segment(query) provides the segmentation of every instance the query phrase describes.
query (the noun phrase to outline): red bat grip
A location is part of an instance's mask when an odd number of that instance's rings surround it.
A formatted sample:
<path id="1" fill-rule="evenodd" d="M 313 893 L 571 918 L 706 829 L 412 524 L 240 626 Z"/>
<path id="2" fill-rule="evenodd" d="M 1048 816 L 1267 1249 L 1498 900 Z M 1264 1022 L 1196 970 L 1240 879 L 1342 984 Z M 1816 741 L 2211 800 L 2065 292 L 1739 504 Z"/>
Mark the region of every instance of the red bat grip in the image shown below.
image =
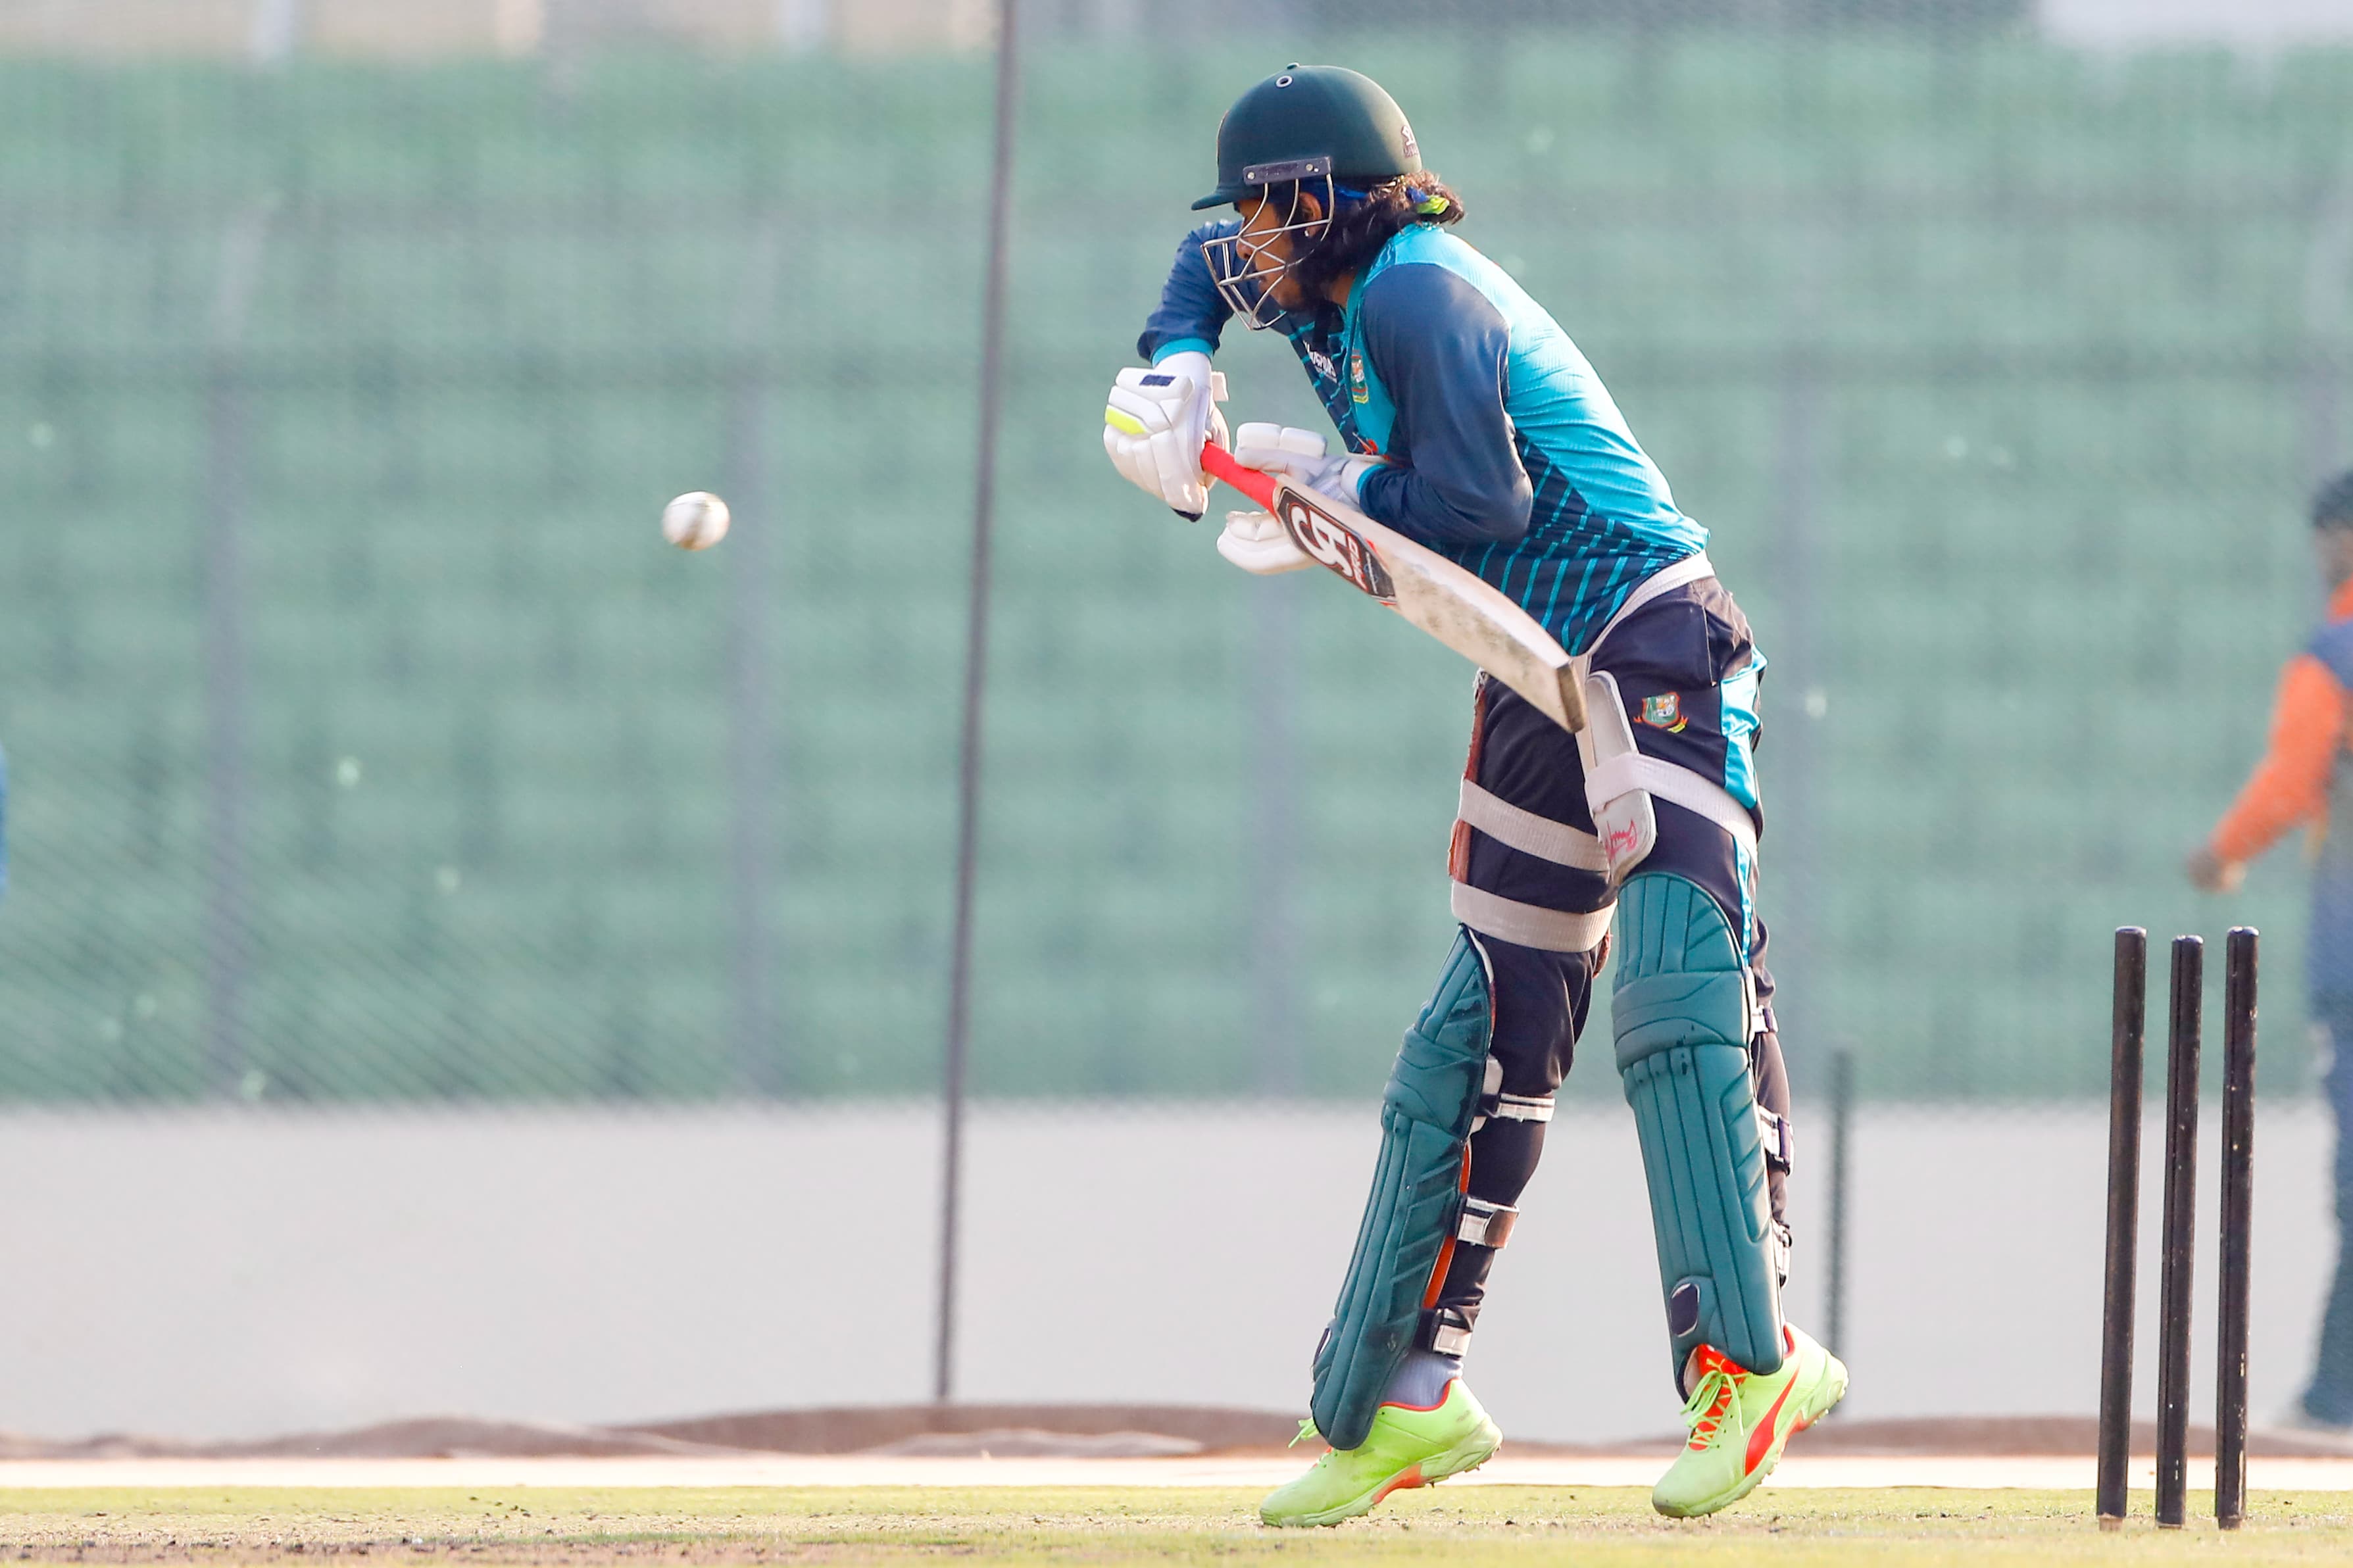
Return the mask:
<path id="1" fill-rule="evenodd" d="M 1271 510 L 1275 503 L 1276 481 L 1271 475 L 1240 465 L 1229 451 L 1210 441 L 1205 444 L 1202 453 L 1202 468 L 1211 477 L 1228 484 L 1247 496 L 1262 509 Z"/>

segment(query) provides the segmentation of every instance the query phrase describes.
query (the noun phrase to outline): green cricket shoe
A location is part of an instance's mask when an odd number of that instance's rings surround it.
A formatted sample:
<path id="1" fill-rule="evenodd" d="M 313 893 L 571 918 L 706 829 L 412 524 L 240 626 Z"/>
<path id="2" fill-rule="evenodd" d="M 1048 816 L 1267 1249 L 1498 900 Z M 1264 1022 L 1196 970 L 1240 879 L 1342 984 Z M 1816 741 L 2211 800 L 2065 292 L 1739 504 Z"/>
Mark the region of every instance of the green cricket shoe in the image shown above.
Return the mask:
<path id="1" fill-rule="evenodd" d="M 1683 1412 L 1690 1436 L 1685 1447 L 1655 1487 L 1652 1500 L 1658 1513 L 1686 1519 L 1710 1514 L 1748 1495 L 1775 1467 L 1789 1436 L 1820 1418 L 1842 1398 L 1849 1380 L 1846 1367 L 1810 1335 L 1785 1325 L 1786 1352 L 1780 1369 L 1767 1375 L 1750 1373 L 1706 1345 L 1695 1352 L 1700 1376 Z"/>
<path id="2" fill-rule="evenodd" d="M 1303 1476 L 1270 1494 L 1260 1506 L 1265 1524 L 1280 1527 L 1329 1526 L 1364 1514 L 1394 1491 L 1434 1484 L 1482 1465 L 1501 1447 L 1501 1433 L 1460 1378 L 1450 1381 L 1442 1402 L 1429 1410 L 1388 1404 L 1377 1409 L 1365 1442 L 1356 1448 L 1325 1452 Z M 1314 1432 L 1313 1423 L 1302 1423 L 1302 1438 Z"/>

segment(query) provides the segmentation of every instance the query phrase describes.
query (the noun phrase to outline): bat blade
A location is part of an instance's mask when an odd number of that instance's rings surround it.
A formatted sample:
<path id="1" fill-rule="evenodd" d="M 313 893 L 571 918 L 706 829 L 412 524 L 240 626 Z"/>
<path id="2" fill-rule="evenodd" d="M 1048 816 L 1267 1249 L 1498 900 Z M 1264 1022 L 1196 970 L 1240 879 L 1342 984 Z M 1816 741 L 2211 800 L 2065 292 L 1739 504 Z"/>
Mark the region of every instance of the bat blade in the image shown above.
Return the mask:
<path id="1" fill-rule="evenodd" d="M 1521 606 L 1469 570 L 1342 503 L 1238 464 L 1228 451 L 1210 443 L 1202 453 L 1204 471 L 1240 491 L 1279 519 L 1292 541 L 1310 558 L 1496 678 L 1568 731 L 1584 727 L 1582 691 L 1569 654 Z"/>

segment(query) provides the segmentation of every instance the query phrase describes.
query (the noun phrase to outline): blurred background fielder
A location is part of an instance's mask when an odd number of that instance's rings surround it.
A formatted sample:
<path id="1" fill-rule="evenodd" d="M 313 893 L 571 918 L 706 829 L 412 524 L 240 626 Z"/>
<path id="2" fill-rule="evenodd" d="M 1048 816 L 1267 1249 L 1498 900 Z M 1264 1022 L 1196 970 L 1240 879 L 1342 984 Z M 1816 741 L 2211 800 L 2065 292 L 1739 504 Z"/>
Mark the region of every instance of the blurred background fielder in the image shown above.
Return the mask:
<path id="1" fill-rule="evenodd" d="M 2273 713 L 2269 750 L 2221 822 L 2189 859 L 2189 875 L 2200 889 L 2223 893 L 2242 884 L 2247 864 L 2293 828 L 2307 830 L 2314 883 L 2305 978 L 2314 1038 L 2327 1047 L 2324 1092 L 2337 1125 L 2334 1197 L 2337 1224 L 2335 1279 L 2323 1313 L 2310 1380 L 2291 1419 L 2353 1437 L 2353 837 L 2331 827 L 2353 816 L 2341 793 L 2353 784 L 2343 761 L 2353 703 L 2353 470 L 2321 488 L 2312 503 L 2313 540 L 2327 601 L 2325 623 L 2283 671 Z M 2291 1236 L 2283 1244 L 2302 1246 L 2306 1238 Z"/>

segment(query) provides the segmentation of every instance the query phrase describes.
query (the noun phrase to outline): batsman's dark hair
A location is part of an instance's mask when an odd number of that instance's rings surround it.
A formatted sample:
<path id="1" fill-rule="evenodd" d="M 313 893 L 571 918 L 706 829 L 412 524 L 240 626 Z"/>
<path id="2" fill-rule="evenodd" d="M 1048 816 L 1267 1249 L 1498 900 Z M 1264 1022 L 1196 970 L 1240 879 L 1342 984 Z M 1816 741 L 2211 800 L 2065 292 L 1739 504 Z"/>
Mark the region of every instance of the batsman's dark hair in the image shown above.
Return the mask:
<path id="1" fill-rule="evenodd" d="M 1412 224 L 1449 225 L 1461 221 L 1465 212 L 1461 200 L 1433 170 L 1392 177 L 1373 186 L 1363 201 L 1345 206 L 1312 247 L 1294 263 L 1294 275 L 1311 298 L 1320 298 L 1331 280 L 1368 265 L 1390 238 Z"/>
<path id="2" fill-rule="evenodd" d="M 2312 502 L 2311 520 L 2315 529 L 2353 529 L 2353 469 L 2348 469 L 2324 484 L 2316 493 Z"/>

